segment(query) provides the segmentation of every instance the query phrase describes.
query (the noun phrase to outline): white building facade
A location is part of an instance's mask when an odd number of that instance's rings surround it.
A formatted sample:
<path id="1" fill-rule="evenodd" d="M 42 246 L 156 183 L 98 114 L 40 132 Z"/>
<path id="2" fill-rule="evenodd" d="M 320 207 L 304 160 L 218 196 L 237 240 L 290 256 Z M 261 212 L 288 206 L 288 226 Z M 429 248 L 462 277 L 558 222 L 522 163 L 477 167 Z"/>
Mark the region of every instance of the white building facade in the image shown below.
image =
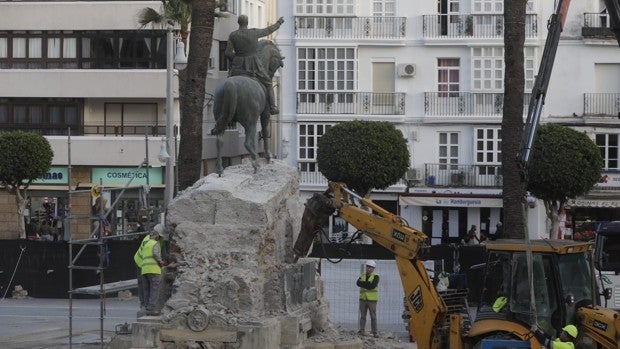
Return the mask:
<path id="1" fill-rule="evenodd" d="M 148 26 L 141 29 L 138 23 L 138 11 L 148 7 L 159 10 L 162 1 L 35 1 L 17 2 L 0 0 L 0 131 L 34 131 L 47 137 L 53 147 L 54 155 L 51 171 L 32 186 L 26 221 L 35 231 L 45 220 L 52 224 L 58 237 L 67 239 L 69 231 L 63 225 L 69 203 L 68 183 L 70 177 L 72 189 L 88 191 L 93 185 L 102 184 L 109 205 L 119 197 L 119 189 L 131 182 L 109 217 L 112 233 L 121 234 L 136 230 L 139 220 L 152 225 L 162 218 L 165 185 L 176 185 L 165 182 L 163 165 L 158 159 L 166 127 L 166 28 Z M 223 54 L 229 33 L 237 28 L 237 14 L 248 13 L 251 26 L 265 26 L 275 14 L 268 0 L 229 0 L 223 16 L 215 19 L 211 57 L 208 70 L 204 120 L 205 138 L 204 165 L 206 173 L 212 152 L 208 146 L 211 115 L 212 93 L 218 81 L 227 76 L 228 66 Z M 4 190 L 0 195 L 0 238 L 16 238 L 17 226 L 14 201 Z M 91 196 L 75 194 L 71 202 L 73 215 L 90 216 Z M 172 87 L 173 108 L 171 112 L 176 136 L 180 125 L 178 94 L 179 82 L 175 71 Z M 91 228 L 87 218 L 83 223 L 70 222 L 74 236 L 88 236 Z M 226 156 L 233 158 L 244 154 L 233 152 Z M 175 43 L 179 40 L 175 28 Z M 234 136 L 240 132 L 231 129 Z"/>
<path id="2" fill-rule="evenodd" d="M 382 191 L 374 192 L 371 198 L 429 235 L 433 243 L 459 242 L 472 224 L 478 226 L 478 231 L 494 233 L 502 212 L 501 128 L 504 77 L 503 22 L 503 0 L 445 0 L 416 2 L 401 0 L 296 0 L 278 2 L 278 11 L 287 21 L 278 33 L 277 42 L 287 60 L 281 74 L 281 113 L 275 121 L 280 135 L 278 156 L 300 169 L 302 195 L 307 197 L 326 188 L 326 181 L 318 170 L 316 162 L 317 140 L 331 124 L 356 119 L 392 122 L 408 141 L 412 167 L 402 182 Z M 602 1 L 573 0 L 557 55 L 542 120 L 570 125 L 586 132 L 607 155 L 605 172 L 611 184 L 600 184 L 608 203 L 598 199 L 571 202 L 575 211 L 581 206 L 610 206 L 609 211 L 589 212 L 609 220 L 616 214 L 614 200 L 620 199 L 620 194 L 613 185 L 618 169 L 617 137 L 620 132 L 613 124 L 618 115 L 620 94 L 620 48 L 609 31 Z M 525 26 L 525 104 L 528 102 L 544 46 L 547 20 L 553 12 L 553 2 L 532 0 L 528 2 Z M 545 210 L 539 205 L 528 212 L 529 231 L 532 236 L 545 230 Z M 528 109 L 524 104 L 524 118 Z"/>

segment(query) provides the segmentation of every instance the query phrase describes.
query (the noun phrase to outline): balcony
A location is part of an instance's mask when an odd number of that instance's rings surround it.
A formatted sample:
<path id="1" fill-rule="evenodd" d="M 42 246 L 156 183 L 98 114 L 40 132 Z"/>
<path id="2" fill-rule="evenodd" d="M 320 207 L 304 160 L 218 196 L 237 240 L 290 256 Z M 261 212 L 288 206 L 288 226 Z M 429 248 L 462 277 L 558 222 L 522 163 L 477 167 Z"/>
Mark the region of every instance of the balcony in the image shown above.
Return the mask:
<path id="1" fill-rule="evenodd" d="M 584 114 L 592 116 L 609 116 L 620 117 L 620 93 L 584 93 Z"/>
<path id="2" fill-rule="evenodd" d="M 48 136 L 67 136 L 70 128 L 72 136 L 110 136 L 114 137 L 133 136 L 145 136 L 145 127 L 149 137 L 157 137 L 165 135 L 165 125 L 87 125 L 67 125 L 35 124 L 6 124 L 0 126 L 0 131 L 26 131 Z M 175 134 L 177 131 L 177 127 L 175 124 Z"/>
<path id="3" fill-rule="evenodd" d="M 396 39 L 404 39 L 406 30 L 406 17 L 326 17 L 322 16 L 318 17 L 295 16 L 295 37 L 299 39 L 379 39 L 383 40 Z"/>
<path id="4" fill-rule="evenodd" d="M 362 92 L 297 92 L 297 114 L 340 114 L 363 115 L 405 115 L 405 93 L 384 93 Z"/>
<path id="5" fill-rule="evenodd" d="M 429 187 L 444 187 L 497 188 L 501 188 L 503 184 L 503 177 L 501 173 L 501 165 L 472 165 L 427 163 L 422 177 L 421 185 Z"/>
<path id="6" fill-rule="evenodd" d="M 614 34 L 610 28 L 610 19 L 607 13 L 584 13 L 584 23 L 582 29 L 582 36 L 585 38 L 595 38 L 604 39 L 615 40 L 616 38 Z"/>
<path id="7" fill-rule="evenodd" d="M 424 39 L 456 39 L 470 38 L 481 39 L 499 39 L 503 40 L 504 30 L 504 21 L 503 14 L 496 14 L 492 15 L 488 14 L 437 14 L 433 15 L 423 15 L 423 35 Z M 536 38 L 538 35 L 537 20 L 537 14 L 526 14 L 525 29 L 525 38 Z"/>
<path id="8" fill-rule="evenodd" d="M 327 186 L 328 182 L 326 178 L 318 171 L 300 171 L 300 186 L 302 190 L 324 190 Z M 402 179 L 396 183 L 389 187 L 385 190 L 380 190 L 380 192 L 403 192 L 406 188 L 406 182 Z"/>
<path id="9" fill-rule="evenodd" d="M 465 116 L 500 117 L 503 113 L 503 93 L 455 92 L 425 92 L 424 97 L 425 116 Z M 527 111 L 531 94 L 527 93 L 524 96 L 524 115 Z"/>

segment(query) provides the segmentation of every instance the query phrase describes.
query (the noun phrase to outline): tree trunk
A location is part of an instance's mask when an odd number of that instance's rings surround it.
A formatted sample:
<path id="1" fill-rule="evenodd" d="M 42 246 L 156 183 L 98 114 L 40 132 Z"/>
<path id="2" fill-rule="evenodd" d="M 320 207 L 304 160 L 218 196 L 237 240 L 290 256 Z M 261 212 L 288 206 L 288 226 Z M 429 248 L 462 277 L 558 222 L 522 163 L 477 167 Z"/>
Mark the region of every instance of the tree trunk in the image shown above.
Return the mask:
<path id="1" fill-rule="evenodd" d="M 181 108 L 181 120 L 179 154 L 178 164 L 179 168 L 178 179 L 179 189 L 182 190 L 190 186 L 201 177 L 202 159 L 202 140 L 203 106 L 205 95 L 205 89 L 208 64 L 211 48 L 215 14 L 215 0 L 191 0 L 192 14 L 189 52 L 183 91 L 180 96 Z"/>
<path id="2" fill-rule="evenodd" d="M 523 130 L 524 75 L 524 58 L 523 51 L 525 35 L 525 12 L 527 0 L 504 0 L 504 15 L 505 29 L 504 36 L 505 54 L 504 105 L 502 124 L 502 151 L 503 195 L 503 222 L 505 236 L 509 238 L 523 238 L 525 235 L 523 210 L 525 186 L 520 175 L 521 171 L 517 162 Z"/>
<path id="3" fill-rule="evenodd" d="M 27 194 L 26 189 L 21 190 L 18 188 L 16 188 L 14 193 L 15 197 L 15 200 L 17 208 L 17 214 L 19 234 L 19 239 L 26 239 L 26 235 L 25 222 L 24 216 L 27 200 Z"/>

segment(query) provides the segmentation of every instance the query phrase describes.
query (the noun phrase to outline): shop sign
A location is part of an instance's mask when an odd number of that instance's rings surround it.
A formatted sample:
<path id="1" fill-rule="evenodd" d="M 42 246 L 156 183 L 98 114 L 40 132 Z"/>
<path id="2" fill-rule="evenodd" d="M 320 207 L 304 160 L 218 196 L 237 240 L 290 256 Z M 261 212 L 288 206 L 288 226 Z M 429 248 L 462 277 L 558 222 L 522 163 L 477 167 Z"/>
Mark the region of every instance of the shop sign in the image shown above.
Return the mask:
<path id="1" fill-rule="evenodd" d="M 51 185 L 68 184 L 68 171 L 67 167 L 62 167 L 52 166 L 43 176 L 33 181 L 32 184 L 39 185 L 43 184 L 44 185 Z"/>
<path id="2" fill-rule="evenodd" d="M 140 169 L 133 167 L 116 167 L 114 168 L 92 168 L 91 173 L 91 182 L 97 184 L 101 183 L 104 186 L 109 185 L 124 186 L 131 180 L 129 187 L 143 185 L 147 184 L 147 173 L 146 168 L 140 168 Z M 163 184 L 162 168 L 148 168 L 148 185 L 159 185 Z"/>
<path id="3" fill-rule="evenodd" d="M 457 207 L 503 207 L 503 200 L 499 198 L 463 197 L 450 197 L 430 196 L 426 197 L 414 196 L 400 196 L 399 201 L 400 205 L 430 206 Z"/>
<path id="4" fill-rule="evenodd" d="M 620 201 L 616 200 L 605 200 L 583 199 L 571 199 L 567 201 L 567 206 L 572 207 L 599 207 L 616 208 L 620 207 Z"/>

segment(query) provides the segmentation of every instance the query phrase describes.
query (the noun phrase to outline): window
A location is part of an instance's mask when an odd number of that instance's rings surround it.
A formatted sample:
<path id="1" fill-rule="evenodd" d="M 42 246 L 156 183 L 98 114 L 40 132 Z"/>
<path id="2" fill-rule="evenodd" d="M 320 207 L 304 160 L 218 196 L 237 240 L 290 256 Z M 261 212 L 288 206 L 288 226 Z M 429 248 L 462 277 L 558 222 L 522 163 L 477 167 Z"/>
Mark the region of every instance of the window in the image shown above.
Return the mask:
<path id="1" fill-rule="evenodd" d="M 116 135 L 125 135 L 144 134 L 145 127 L 152 127 L 159 128 L 157 103 L 104 103 L 104 121 L 103 128 L 100 127 L 98 131 L 94 131 L 89 128 L 89 132 L 106 134 L 112 132 Z M 157 134 L 163 134 L 165 131 L 157 129 Z M 101 132 L 102 129 L 106 131 Z"/>
<path id="2" fill-rule="evenodd" d="M 395 0 L 373 0 L 372 7 L 373 5 L 373 16 L 395 16 Z"/>
<path id="3" fill-rule="evenodd" d="M 504 71 L 504 49 L 501 47 L 477 47 L 472 49 L 472 89 L 475 91 L 483 91 L 502 92 L 504 87 L 503 85 Z M 524 47 L 524 64 L 525 86 L 525 91 L 530 91 L 533 86 L 536 72 L 535 55 L 535 48 L 531 47 Z"/>
<path id="4" fill-rule="evenodd" d="M 438 89 L 440 97 L 459 97 L 459 80 L 460 60 L 457 58 L 438 58 Z"/>
<path id="5" fill-rule="evenodd" d="M 0 68 L 5 69 L 115 69 L 124 68 L 161 69 L 165 68 L 166 49 L 165 30 L 141 30 L 139 31 L 12 31 L 0 32 Z"/>
<path id="6" fill-rule="evenodd" d="M 475 134 L 475 163 L 478 169 L 478 173 L 482 175 L 497 175 L 501 165 L 501 128 L 479 128 L 474 130 Z"/>
<path id="7" fill-rule="evenodd" d="M 355 16 L 355 8 L 356 0 L 295 0 L 295 15 L 334 15 Z"/>
<path id="8" fill-rule="evenodd" d="M 334 124 L 299 124 L 298 129 L 299 140 L 298 151 L 299 169 L 303 172 L 318 172 L 318 167 L 316 163 L 316 154 L 318 139 Z"/>
<path id="9" fill-rule="evenodd" d="M 500 47 L 485 47 L 481 48 L 474 48 L 472 54 L 473 67 L 472 74 L 473 90 L 482 90 L 499 92 L 503 91 L 504 57 L 504 50 Z"/>
<path id="10" fill-rule="evenodd" d="M 613 169 L 618 169 L 618 134 L 596 134 L 595 141 L 600 151 L 604 161 L 604 168 L 608 170 Z"/>
<path id="11" fill-rule="evenodd" d="M 503 14 L 503 4 L 504 0 L 473 0 L 473 13 L 490 13 Z"/>
<path id="12" fill-rule="evenodd" d="M 354 91 L 356 82 L 355 77 L 356 66 L 355 62 L 355 58 L 356 53 L 354 48 L 347 48 L 337 47 L 323 48 L 320 47 L 316 48 L 298 48 L 298 74 L 297 78 L 298 82 L 299 100 L 300 103 L 319 103 L 323 105 L 336 105 L 343 108 L 342 112 L 351 113 L 347 106 L 352 106 L 354 95 L 353 93 L 332 93 L 340 91 Z M 312 93 L 302 93 L 307 91 Z"/>
<path id="13" fill-rule="evenodd" d="M 42 99 L 6 98 L 0 100 L 0 130 L 25 130 L 44 135 L 66 135 L 69 128 L 71 129 L 72 135 L 79 135 L 83 134 L 82 125 L 82 115 L 83 105 L 81 100 L 73 99 Z"/>
<path id="14" fill-rule="evenodd" d="M 440 164 L 439 169 L 442 170 L 451 169 L 455 170 L 458 169 L 459 151 L 459 133 L 455 132 L 439 132 L 439 162 Z"/>
<path id="15" fill-rule="evenodd" d="M 298 90 L 343 91 L 354 90 L 355 80 L 355 48 L 298 48 Z"/>

